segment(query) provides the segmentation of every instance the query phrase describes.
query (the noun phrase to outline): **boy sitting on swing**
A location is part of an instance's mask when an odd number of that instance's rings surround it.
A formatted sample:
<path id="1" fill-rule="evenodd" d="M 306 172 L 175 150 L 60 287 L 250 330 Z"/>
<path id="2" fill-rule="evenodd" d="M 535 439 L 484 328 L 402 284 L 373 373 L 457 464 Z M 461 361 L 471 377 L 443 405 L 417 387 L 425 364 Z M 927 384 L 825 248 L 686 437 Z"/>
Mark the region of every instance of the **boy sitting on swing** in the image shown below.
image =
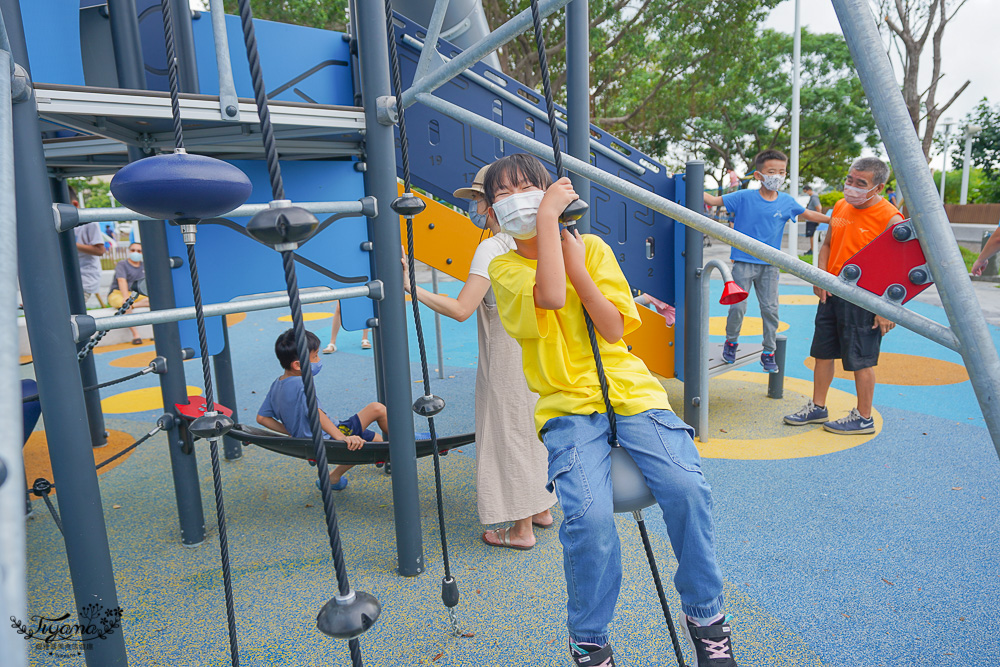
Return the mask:
<path id="1" fill-rule="evenodd" d="M 538 394 L 534 426 L 548 451 L 548 489 L 554 489 L 566 516 L 560 528 L 568 593 L 568 626 L 571 655 L 577 665 L 614 667 L 608 632 L 622 581 L 620 545 L 614 522 L 610 469 L 609 422 L 584 318 L 584 307 L 593 320 L 621 445 L 631 454 L 661 507 L 678 565 L 675 581 L 686 617 L 682 627 L 701 667 L 736 667 L 731 648 L 731 628 L 723 613 L 722 579 L 715 556 L 711 490 L 702 473 L 692 430 L 670 410 L 666 392 L 638 358 L 631 354 L 621 337 L 641 325 L 627 282 L 610 248 L 596 236 L 560 231 L 559 215 L 577 196 L 566 177 L 553 184 L 543 164 L 533 156 L 518 154 L 499 159 L 486 174 L 484 188 L 488 211 L 515 240 L 517 248 L 492 260 L 489 272 L 503 326 L 522 347 L 523 368 L 529 388 Z"/>

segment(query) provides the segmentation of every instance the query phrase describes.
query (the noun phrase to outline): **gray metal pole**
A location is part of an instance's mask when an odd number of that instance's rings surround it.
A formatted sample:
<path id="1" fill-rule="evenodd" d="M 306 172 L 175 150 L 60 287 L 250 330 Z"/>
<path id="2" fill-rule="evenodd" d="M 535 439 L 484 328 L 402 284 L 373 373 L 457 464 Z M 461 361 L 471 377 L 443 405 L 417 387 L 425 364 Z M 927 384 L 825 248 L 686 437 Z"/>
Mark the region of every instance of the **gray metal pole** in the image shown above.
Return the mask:
<path id="1" fill-rule="evenodd" d="M 217 354 L 213 356 L 213 362 L 215 374 L 215 386 L 217 394 L 218 403 L 232 410 L 235 421 L 239 421 L 239 417 L 228 329 L 228 325 L 223 317 L 222 329 L 224 345 L 222 350 Z M 224 457 L 228 462 L 242 457 L 242 446 L 238 440 L 227 435 L 223 437 Z"/>
<path id="2" fill-rule="evenodd" d="M 181 92 L 190 93 L 196 93 L 200 92 L 194 41 L 190 0 L 169 0 L 171 4 L 171 12 L 179 72 L 179 86 Z"/>
<path id="3" fill-rule="evenodd" d="M 76 246 L 75 232 L 70 231 L 58 234 L 60 252 L 62 256 L 70 310 L 71 314 L 86 314 L 86 309 Z M 93 447 L 104 447 L 107 443 L 107 436 L 101 402 L 100 392 L 96 390 L 84 393 L 88 417 L 90 437 Z M 93 354 L 89 354 L 79 362 L 83 386 L 92 386 L 98 383 L 95 360 Z M 64 179 L 50 179 L 50 184 L 54 200 L 70 203 L 68 185 Z M 78 352 L 86 343 L 77 343 Z"/>
<path id="4" fill-rule="evenodd" d="M 435 61 L 440 62 L 440 57 L 437 51 L 437 45 L 450 0 L 436 0 L 427 27 L 427 31 L 423 49 L 422 48 L 413 79 L 419 79 L 426 75 Z"/>
<path id="5" fill-rule="evenodd" d="M 684 271 L 685 275 L 684 324 L 684 404 L 683 417 L 685 422 L 698 429 L 700 405 L 708 388 L 703 379 L 702 367 L 707 361 L 707 341 L 701 336 L 702 304 L 701 293 L 704 234 L 688 226 L 685 231 Z M 704 210 L 704 161 L 688 161 L 685 167 L 685 206 L 702 214 Z"/>
<path id="6" fill-rule="evenodd" d="M 589 70 L 589 0 L 573 0 L 566 6 L 567 112 L 567 144 L 568 154 L 584 161 L 590 161 L 590 147 Z M 570 176 L 574 189 L 583 201 L 591 204 L 591 188 L 589 179 L 571 171 Z M 581 233 L 589 233 L 591 228 L 590 216 L 586 215 L 577 222 L 577 227 Z"/>
<path id="7" fill-rule="evenodd" d="M 186 443 L 180 425 L 182 421 L 174 404 L 184 404 L 188 400 L 179 333 L 176 323 L 153 326 L 156 355 L 166 358 L 168 372 L 160 375 L 161 393 L 165 411 L 175 417 L 174 424 L 166 433 L 178 510 L 182 545 L 191 546 L 202 544 L 205 536 L 205 525 L 195 451 L 185 455 Z M 146 87 L 135 0 L 109 0 L 108 10 L 111 20 L 112 40 L 120 87 L 141 90 Z M 151 310 L 171 309 L 175 304 L 171 279 L 164 221 L 139 221 L 139 228 L 143 244 L 145 269 Z M 142 151 L 131 145 L 128 149 L 129 162 L 144 158 Z"/>
<path id="8" fill-rule="evenodd" d="M 1000 456 L 1000 361 L 941 203 L 934 195 L 933 182 L 890 64 L 881 42 L 867 0 L 832 0 L 887 152 L 900 181 L 912 220 L 955 336 L 995 447 Z"/>
<path id="9" fill-rule="evenodd" d="M 967 128 L 966 131 L 963 161 L 962 175 L 959 205 L 966 205 L 968 201 L 968 193 L 970 176 L 972 143 L 976 135 Z"/>
<path id="10" fill-rule="evenodd" d="M 768 379 L 768 384 L 767 397 L 777 399 L 783 398 L 783 387 L 785 375 L 785 369 L 787 346 L 787 337 L 779 334 L 776 338 L 775 361 L 779 369 L 778 373 L 770 373 Z"/>
<path id="11" fill-rule="evenodd" d="M 106 610 L 119 608 L 98 480 L 87 430 L 87 416 L 76 349 L 73 345 L 66 288 L 60 272 L 46 269 L 59 263 L 58 241 L 54 226 L 36 224 L 51 214 L 51 200 L 35 97 L 32 91 L 26 100 L 13 106 L 13 136 L 14 162 L 17 166 L 16 201 L 20 283 L 27 328 L 36 352 L 34 362 L 54 478 L 63 525 L 66 553 L 77 608 L 96 603 Z M 127 665 L 123 633 L 119 631 L 84 645 L 86 663 L 91 667 Z M 15 0 L 0 0 L 15 60 L 30 73 L 19 2 Z"/>
<path id="12" fill-rule="evenodd" d="M 238 97 L 236 91 L 231 64 L 223 0 L 209 0 L 214 44 L 220 91 L 219 95 L 220 111 L 221 119 L 234 122 L 238 117 Z"/>
<path id="13" fill-rule="evenodd" d="M 946 179 L 949 163 L 950 131 L 952 123 L 949 121 L 945 121 L 944 148 L 942 156 L 942 169 L 939 183 L 940 189 L 940 199 L 942 203 L 945 201 Z"/>
<path id="14" fill-rule="evenodd" d="M 0 616 L 6 621 L 13 617 L 27 622 L 26 547 L 24 512 L 25 497 L 22 453 L 23 435 L 21 419 L 14 418 L 0 434 L 0 544 L 4 545 L 0 552 Z M 17 218 L 15 208 L 15 187 L 10 77 L 8 73 L 12 60 L 8 51 L 0 51 L 0 134 L 0 340 L 14 341 L 18 338 L 17 315 Z M 20 372 L 15 346 L 11 343 L 0 346 L 0 412 L 15 416 L 20 409 Z M 15 632 L 10 622 L 5 622 L 0 630 L 0 653 L 11 667 L 28 667 L 27 642 Z"/>
<path id="15" fill-rule="evenodd" d="M 392 96 L 389 74 L 388 47 L 384 7 L 381 2 L 363 1 L 357 3 L 357 17 L 360 76 L 365 108 L 367 168 L 365 172 L 366 193 L 375 196 L 380 204 L 378 216 L 372 220 L 375 261 L 379 277 L 385 284 L 385 297 L 379 304 L 379 345 L 387 381 L 384 386 L 390 431 L 390 455 L 392 463 L 392 488 L 399 575 L 416 576 L 425 569 L 413 429 L 411 384 L 400 246 L 399 218 L 389 205 L 397 196 L 394 132 L 393 127 L 379 124 L 375 101 L 379 96 Z"/>

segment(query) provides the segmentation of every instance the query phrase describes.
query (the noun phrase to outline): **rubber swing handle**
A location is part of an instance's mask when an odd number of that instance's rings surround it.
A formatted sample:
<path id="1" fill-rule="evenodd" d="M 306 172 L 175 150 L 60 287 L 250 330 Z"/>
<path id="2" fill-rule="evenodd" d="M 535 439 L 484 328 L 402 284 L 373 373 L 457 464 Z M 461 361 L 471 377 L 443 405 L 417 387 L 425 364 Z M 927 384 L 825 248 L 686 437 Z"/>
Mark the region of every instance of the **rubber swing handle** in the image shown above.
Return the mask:
<path id="1" fill-rule="evenodd" d="M 589 212 L 589 205 L 581 199 L 577 199 L 568 204 L 560 216 L 560 222 L 564 223 L 567 227 L 571 227 L 577 221 Z"/>

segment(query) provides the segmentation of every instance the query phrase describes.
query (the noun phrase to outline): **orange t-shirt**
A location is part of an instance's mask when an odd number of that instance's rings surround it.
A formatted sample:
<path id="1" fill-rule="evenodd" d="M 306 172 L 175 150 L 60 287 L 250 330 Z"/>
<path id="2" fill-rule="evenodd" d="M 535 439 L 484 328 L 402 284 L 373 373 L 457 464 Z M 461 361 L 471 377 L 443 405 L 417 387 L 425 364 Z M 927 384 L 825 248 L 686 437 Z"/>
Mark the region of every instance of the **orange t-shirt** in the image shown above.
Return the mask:
<path id="1" fill-rule="evenodd" d="M 886 227 L 891 219 L 899 214 L 899 210 L 887 200 L 880 198 L 878 202 L 871 206 L 863 209 L 857 209 L 843 199 L 837 201 L 832 211 L 829 234 L 830 250 L 826 270 L 834 275 L 838 275 L 845 262 L 862 248 L 876 238 Z"/>

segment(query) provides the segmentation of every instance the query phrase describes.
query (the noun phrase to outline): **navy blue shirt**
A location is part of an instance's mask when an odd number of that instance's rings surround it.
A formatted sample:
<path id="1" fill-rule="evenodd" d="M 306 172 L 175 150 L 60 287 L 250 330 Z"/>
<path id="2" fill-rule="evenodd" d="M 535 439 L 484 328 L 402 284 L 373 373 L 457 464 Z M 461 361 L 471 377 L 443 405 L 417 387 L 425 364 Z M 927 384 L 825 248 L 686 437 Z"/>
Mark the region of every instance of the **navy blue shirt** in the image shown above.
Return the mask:
<path id="1" fill-rule="evenodd" d="M 756 239 L 776 249 L 780 249 L 786 221 L 799 215 L 805 211 L 804 207 L 788 194 L 778 192 L 775 201 L 766 201 L 758 190 L 739 190 L 722 196 L 723 204 L 727 211 L 734 215 L 734 230 Z M 769 264 L 734 247 L 731 251 L 731 260 L 760 264 Z"/>

